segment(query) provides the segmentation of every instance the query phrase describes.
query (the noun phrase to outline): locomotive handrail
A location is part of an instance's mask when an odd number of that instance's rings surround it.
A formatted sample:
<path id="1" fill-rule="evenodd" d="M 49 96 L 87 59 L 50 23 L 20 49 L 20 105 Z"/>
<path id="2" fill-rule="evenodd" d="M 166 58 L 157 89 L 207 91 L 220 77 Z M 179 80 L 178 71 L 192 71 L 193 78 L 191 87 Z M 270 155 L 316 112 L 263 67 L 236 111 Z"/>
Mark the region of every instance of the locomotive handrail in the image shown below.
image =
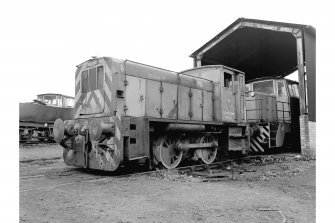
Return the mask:
<path id="1" fill-rule="evenodd" d="M 289 108 L 287 111 L 284 107 L 284 103 L 285 104 L 289 105 L 291 103 L 284 101 L 276 101 L 276 106 L 277 120 L 280 121 L 285 122 L 289 122 L 290 120 L 290 116 L 291 112 Z M 261 102 L 260 106 L 256 106 L 261 108 L 246 109 L 246 120 L 258 120 L 262 119 L 262 118 L 262 114 L 260 114 L 261 117 L 257 118 L 248 118 L 248 113 L 254 111 L 261 111 L 267 109 L 267 108 L 263 106 L 263 101 L 266 99 L 264 98 L 255 98 L 251 100 L 246 100 L 246 102 L 249 101 L 261 101 Z M 282 104 L 282 109 L 278 109 L 278 103 Z M 289 117 L 285 117 L 285 114 L 289 113 Z M 282 113 L 282 115 L 278 115 L 278 113 Z"/>
<path id="2" fill-rule="evenodd" d="M 285 111 L 284 104 L 287 104 L 289 107 L 290 103 L 289 102 L 283 101 L 277 101 L 277 104 L 280 103 L 282 104 L 282 109 L 276 109 L 278 115 L 278 112 L 282 112 L 282 118 L 279 118 L 278 116 L 278 122 L 279 120 L 284 122 L 289 121 L 290 121 L 290 117 L 291 112 L 290 109 L 286 110 Z M 289 117 L 286 118 L 285 115 L 287 112 L 289 115 Z"/>

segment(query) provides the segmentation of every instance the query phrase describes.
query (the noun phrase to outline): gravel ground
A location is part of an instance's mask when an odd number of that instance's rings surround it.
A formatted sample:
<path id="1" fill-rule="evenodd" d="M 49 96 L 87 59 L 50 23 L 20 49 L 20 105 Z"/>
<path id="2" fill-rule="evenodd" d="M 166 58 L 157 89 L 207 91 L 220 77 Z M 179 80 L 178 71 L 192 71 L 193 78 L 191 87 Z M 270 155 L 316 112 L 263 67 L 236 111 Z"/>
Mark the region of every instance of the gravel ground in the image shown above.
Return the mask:
<path id="1" fill-rule="evenodd" d="M 57 170 L 56 174 L 46 174 L 41 178 L 20 179 L 20 222 L 116 222 L 120 223 L 131 222 L 315 222 L 315 160 L 291 159 L 270 159 L 256 165 L 247 166 L 241 171 L 231 173 L 215 182 L 208 181 L 204 183 L 204 178 L 169 172 L 163 172 L 149 176 L 137 176 L 117 178 L 100 172 L 89 172 L 65 166 L 60 158 L 62 151 L 58 145 L 46 146 L 20 147 L 20 177 L 39 174 Z M 24 191 L 23 188 L 37 188 L 41 188 L 30 191 Z M 56 187 L 42 187 L 45 185 L 61 185 Z M 86 179 L 95 179 L 101 177 L 101 179 L 83 182 Z"/>

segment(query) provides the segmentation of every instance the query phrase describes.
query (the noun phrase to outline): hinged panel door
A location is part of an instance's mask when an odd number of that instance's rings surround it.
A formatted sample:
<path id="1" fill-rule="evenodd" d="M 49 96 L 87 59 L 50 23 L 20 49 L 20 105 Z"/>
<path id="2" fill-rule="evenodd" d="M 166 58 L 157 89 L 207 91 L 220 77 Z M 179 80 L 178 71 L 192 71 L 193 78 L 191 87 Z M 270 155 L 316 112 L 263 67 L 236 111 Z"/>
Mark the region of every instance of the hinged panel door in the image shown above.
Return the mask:
<path id="1" fill-rule="evenodd" d="M 185 87 L 181 86 L 178 86 L 178 119 L 186 120 L 190 120 L 190 98 L 189 91 L 190 93 L 190 88 Z"/>
<path id="2" fill-rule="evenodd" d="M 213 121 L 214 116 L 213 109 L 214 108 L 213 103 L 213 92 L 203 91 L 203 121 Z"/>
<path id="3" fill-rule="evenodd" d="M 240 74 L 239 73 L 238 80 L 238 87 L 239 100 L 236 102 L 239 103 L 237 107 L 239 108 L 239 114 L 238 121 L 241 122 L 245 121 L 245 88 L 245 84 L 244 75 Z"/>
<path id="4" fill-rule="evenodd" d="M 146 89 L 146 116 L 158 118 L 162 117 L 161 116 L 160 110 L 161 108 L 161 82 L 149 80 L 147 80 Z"/>
<path id="5" fill-rule="evenodd" d="M 126 78 L 128 85 L 127 83 L 126 90 L 126 100 L 125 115 L 129 116 L 133 116 L 137 117 L 146 115 L 145 114 L 145 99 L 146 95 L 145 94 L 145 90 L 146 80 L 141 78 L 131 76 L 127 75 Z"/>
<path id="6" fill-rule="evenodd" d="M 175 119 L 177 118 L 178 107 L 177 102 L 177 85 L 175 85 L 163 82 L 162 85 L 162 118 Z"/>
<path id="7" fill-rule="evenodd" d="M 202 90 L 195 89 L 191 89 L 191 120 L 202 121 L 203 105 L 202 94 Z"/>

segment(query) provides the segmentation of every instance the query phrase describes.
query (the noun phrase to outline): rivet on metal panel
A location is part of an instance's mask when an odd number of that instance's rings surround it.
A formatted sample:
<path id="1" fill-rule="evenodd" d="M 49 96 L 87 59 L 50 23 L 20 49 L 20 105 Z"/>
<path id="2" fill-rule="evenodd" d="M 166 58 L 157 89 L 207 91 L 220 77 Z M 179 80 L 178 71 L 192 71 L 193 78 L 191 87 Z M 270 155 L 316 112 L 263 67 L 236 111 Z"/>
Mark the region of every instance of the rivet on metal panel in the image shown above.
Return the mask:
<path id="1" fill-rule="evenodd" d="M 128 81 L 126 80 L 124 80 L 124 85 L 127 86 L 128 85 Z"/>
<path id="2" fill-rule="evenodd" d="M 163 86 L 160 87 L 160 92 L 163 92 L 164 90 Z"/>
<path id="3" fill-rule="evenodd" d="M 144 96 L 142 95 L 140 95 L 139 100 L 142 101 L 144 100 Z"/>
<path id="4" fill-rule="evenodd" d="M 124 105 L 124 111 L 127 111 L 128 109 L 127 105 Z"/>
<path id="5" fill-rule="evenodd" d="M 192 117 L 194 115 L 192 114 L 194 113 L 190 112 L 188 113 L 189 117 Z"/>

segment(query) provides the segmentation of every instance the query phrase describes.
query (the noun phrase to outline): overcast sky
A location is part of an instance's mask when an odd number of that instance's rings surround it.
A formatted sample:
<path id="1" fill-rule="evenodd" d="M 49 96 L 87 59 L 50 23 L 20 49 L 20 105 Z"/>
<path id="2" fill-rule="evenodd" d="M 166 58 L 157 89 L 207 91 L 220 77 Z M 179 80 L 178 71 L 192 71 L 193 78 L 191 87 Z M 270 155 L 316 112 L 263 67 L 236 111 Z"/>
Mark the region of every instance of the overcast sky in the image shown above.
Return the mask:
<path id="1" fill-rule="evenodd" d="M 92 56 L 109 56 L 121 59 L 127 59 L 176 71 L 187 69 L 193 67 L 193 60 L 188 56 L 240 17 L 313 25 L 318 31 L 319 21 L 315 16 L 314 7 L 306 7 L 305 13 L 298 14 L 297 10 L 303 1 L 293 1 L 289 5 L 283 1 L 277 3 L 250 1 L 135 1 L 39 1 L 29 0 L 18 3 L 14 1 L 7 1 L 1 13 L 0 18 L 2 45 L 2 60 L 10 58 L 3 72 L 11 78 L 16 77 L 20 93 L 17 98 L 21 102 L 32 101 L 39 93 L 59 93 L 74 96 L 74 78 L 75 66 L 88 59 Z"/>
<path id="2" fill-rule="evenodd" d="M 176 71 L 192 68 L 193 60 L 188 56 L 240 17 L 310 25 L 316 27 L 317 39 L 317 99 L 319 108 L 322 100 L 331 97 L 331 77 L 334 72 L 333 66 L 334 18 L 334 7 L 326 1 L 299 1 L 295 0 L 269 1 L 244 1 L 238 0 L 222 1 L 144 1 L 112 1 L 83 1 L 36 1 L 32 0 L 20 1 L 0 1 L 0 32 L 1 94 L 7 103 L 1 105 L 2 115 L 5 124 L 1 124 L 2 148 L 4 158 L 1 163 L 1 175 L 7 182 L 18 181 L 18 152 L 17 127 L 18 107 L 18 102 L 28 102 L 34 100 L 37 94 L 46 93 L 60 93 L 74 96 L 74 78 L 75 66 L 94 56 L 109 56 L 121 59 L 127 59 Z M 325 123 L 330 129 L 334 127 L 328 123 L 334 119 L 335 103 L 329 100 L 325 109 L 317 109 L 318 123 Z M 18 210 L 18 182 L 14 185 L 5 183 L 6 189 L 0 190 L 7 194 L 9 188 L 15 193 L 1 207 L 3 211 L 12 206 L 14 212 Z M 326 131 L 318 125 L 318 146 L 330 139 L 332 131 Z M 323 177 L 328 181 L 335 176 L 333 172 L 334 168 L 330 167 L 318 173 L 318 177 Z M 332 157 L 329 152 L 334 151 L 333 146 L 318 149 L 318 156 Z M 330 184 L 325 182 L 323 190 L 330 191 L 328 199 L 335 196 Z M 325 205 L 318 209 L 331 214 L 331 205 Z M 330 164 L 334 162 L 322 162 L 321 166 L 326 163 Z"/>

